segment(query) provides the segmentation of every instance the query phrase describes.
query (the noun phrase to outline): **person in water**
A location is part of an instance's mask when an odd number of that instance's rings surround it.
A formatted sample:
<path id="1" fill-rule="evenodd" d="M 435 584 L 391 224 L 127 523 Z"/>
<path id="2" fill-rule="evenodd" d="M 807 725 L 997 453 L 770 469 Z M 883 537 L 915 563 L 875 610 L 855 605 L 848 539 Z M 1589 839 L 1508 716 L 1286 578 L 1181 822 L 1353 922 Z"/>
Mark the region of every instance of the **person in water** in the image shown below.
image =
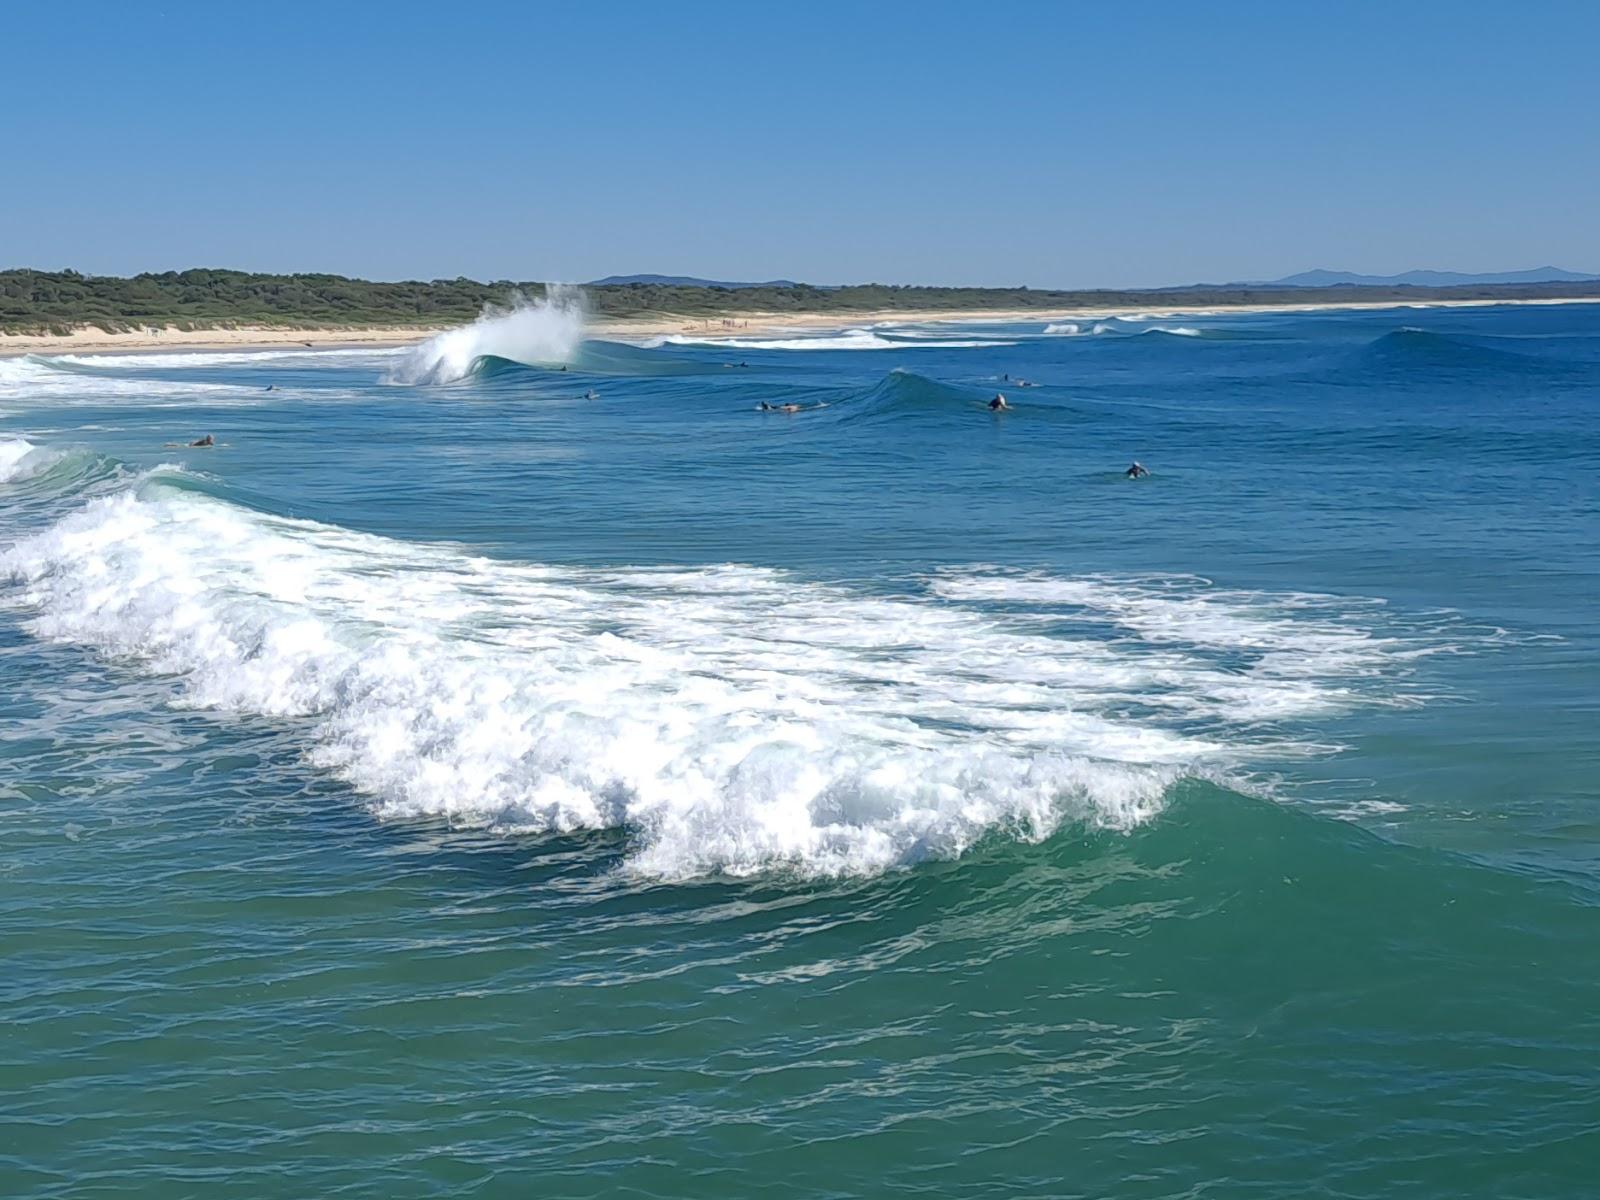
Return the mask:
<path id="1" fill-rule="evenodd" d="M 1127 478 L 1136 479 L 1146 477 L 1150 474 L 1148 470 L 1142 466 L 1139 462 L 1134 461 L 1126 471 L 1125 474 Z"/>
<path id="2" fill-rule="evenodd" d="M 593 401 L 599 398 L 598 394 L 595 390 L 591 389 L 586 392 L 584 397 L 586 400 Z"/>
<path id="3" fill-rule="evenodd" d="M 988 407 L 990 411 L 1008 411 L 1010 407 L 1002 393 L 997 393 L 988 403 Z"/>
<path id="4" fill-rule="evenodd" d="M 215 446 L 214 437 L 208 434 L 188 444 L 192 448 L 211 448 Z"/>

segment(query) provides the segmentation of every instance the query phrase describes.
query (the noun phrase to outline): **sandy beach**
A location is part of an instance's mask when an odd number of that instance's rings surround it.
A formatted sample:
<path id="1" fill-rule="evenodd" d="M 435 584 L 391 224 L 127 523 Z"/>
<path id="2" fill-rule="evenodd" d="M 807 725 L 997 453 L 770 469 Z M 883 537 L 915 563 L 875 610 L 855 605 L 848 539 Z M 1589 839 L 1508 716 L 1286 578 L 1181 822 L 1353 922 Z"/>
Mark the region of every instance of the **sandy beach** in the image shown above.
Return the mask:
<path id="1" fill-rule="evenodd" d="M 748 312 L 709 317 L 666 314 L 623 318 L 594 317 L 588 325 L 589 336 L 628 339 L 678 335 L 713 340 L 779 334 L 822 333 L 883 323 L 975 323 L 1031 321 L 1091 320 L 1134 316 L 1153 319 L 1229 314 L 1491 307 L 1497 305 L 1536 306 L 1600 303 L 1597 297 L 1516 300 L 1470 300 L 1403 303 L 1383 302 L 1136 307 L 1128 306 L 1045 309 L 896 310 L 796 313 Z M 0 357 L 34 354 L 263 349 L 386 347 L 409 345 L 454 326 L 317 328 L 305 329 L 259 326 L 190 330 L 172 326 L 113 333 L 85 325 L 65 335 L 13 334 L 0 331 Z"/>

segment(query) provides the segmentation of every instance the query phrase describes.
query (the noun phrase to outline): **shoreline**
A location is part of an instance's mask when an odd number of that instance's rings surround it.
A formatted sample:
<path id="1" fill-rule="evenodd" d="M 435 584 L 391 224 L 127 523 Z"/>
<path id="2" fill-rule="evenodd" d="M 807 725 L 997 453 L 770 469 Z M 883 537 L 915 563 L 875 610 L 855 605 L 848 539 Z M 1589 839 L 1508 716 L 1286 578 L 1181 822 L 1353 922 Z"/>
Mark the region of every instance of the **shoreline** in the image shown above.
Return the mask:
<path id="1" fill-rule="evenodd" d="M 1600 303 L 1600 296 L 1498 300 L 1445 300 L 1426 302 L 1373 301 L 1288 304 L 1142 306 L 1042 309 L 907 309 L 850 312 L 779 313 L 750 311 L 703 318 L 672 315 L 594 319 L 586 331 L 589 336 L 621 338 L 679 336 L 712 342 L 774 334 L 822 334 L 877 324 L 976 324 L 1027 321 L 1090 320 L 1137 316 L 1147 319 L 1254 314 L 1514 306 L 1547 306 Z M 457 326 L 319 328 L 255 327 L 182 331 L 173 327 L 114 333 L 84 326 L 66 335 L 0 334 L 0 358 L 37 354 L 108 354 L 158 351 L 391 349 L 413 344 Z"/>

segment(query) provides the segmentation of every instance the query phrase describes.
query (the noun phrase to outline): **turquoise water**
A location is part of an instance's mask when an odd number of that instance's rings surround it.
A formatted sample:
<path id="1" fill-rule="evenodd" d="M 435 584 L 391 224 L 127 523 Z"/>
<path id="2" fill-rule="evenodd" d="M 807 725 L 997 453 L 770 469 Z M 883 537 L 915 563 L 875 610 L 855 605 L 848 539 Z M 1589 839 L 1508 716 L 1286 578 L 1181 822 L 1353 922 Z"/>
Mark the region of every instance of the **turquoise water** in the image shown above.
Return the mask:
<path id="1" fill-rule="evenodd" d="M 887 327 L 713 345 L 586 342 L 572 313 L 526 310 L 412 351 L 57 357 L 0 361 L 0 1089 L 0 1193 L 9 1196 L 1583 1196 L 1599 1162 L 1600 651 L 1592 619 L 1600 572 L 1600 308 L 1578 305 Z M 168 448 L 212 432 L 217 449 Z"/>

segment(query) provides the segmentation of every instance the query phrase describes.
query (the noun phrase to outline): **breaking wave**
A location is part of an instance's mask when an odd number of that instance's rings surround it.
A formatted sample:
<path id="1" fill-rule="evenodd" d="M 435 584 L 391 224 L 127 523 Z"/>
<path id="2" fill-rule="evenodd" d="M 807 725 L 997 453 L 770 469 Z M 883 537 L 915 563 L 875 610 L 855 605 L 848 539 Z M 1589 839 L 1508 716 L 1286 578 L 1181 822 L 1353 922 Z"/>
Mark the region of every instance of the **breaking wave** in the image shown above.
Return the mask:
<path id="1" fill-rule="evenodd" d="M 1084 322 L 1070 322 L 1048 323 L 1043 329 L 1043 334 L 1049 336 L 1114 336 L 1127 337 L 1157 334 L 1185 337 L 1201 337 L 1206 336 L 1202 330 L 1189 326 L 1147 326 L 1140 323 L 1150 318 L 1144 317 L 1116 318 L 1092 323 Z"/>
<path id="2" fill-rule="evenodd" d="M 24 439 L 0 439 L 0 484 L 31 478 L 48 470 L 61 455 L 58 451 L 40 448 Z"/>
<path id="3" fill-rule="evenodd" d="M 807 874 L 870 873 L 932 857 L 953 857 L 986 836 L 1043 839 L 1069 823 L 1123 830 L 1155 817 L 1170 787 L 1183 778 L 1226 779 L 1258 759 L 1328 750 L 1285 724 L 1362 704 L 1394 702 L 1413 643 L 1371 628 L 1378 612 L 1358 601 L 1218 592 L 1200 580 L 1071 578 L 968 569 L 907 581 L 897 596 L 736 565 L 676 570 L 606 570 L 509 563 L 267 514 L 194 487 L 171 470 L 86 506 L 0 555 L 0 579 L 38 637 L 89 646 L 173 681 L 184 705 L 302 722 L 313 762 L 356 788 L 382 817 L 431 816 L 508 831 L 626 830 L 629 870 L 664 878 L 783 869 Z M 930 382 L 911 377 L 886 386 L 925 393 Z"/>
<path id="4" fill-rule="evenodd" d="M 474 323 L 438 334 L 405 352 L 389 369 L 384 382 L 407 385 L 437 385 L 464 379 L 478 371 L 487 360 L 496 359 L 532 366 L 568 364 L 581 343 L 586 320 L 580 292 L 552 286 L 545 298 L 531 302 L 520 300 L 510 308 L 489 307 Z"/>

